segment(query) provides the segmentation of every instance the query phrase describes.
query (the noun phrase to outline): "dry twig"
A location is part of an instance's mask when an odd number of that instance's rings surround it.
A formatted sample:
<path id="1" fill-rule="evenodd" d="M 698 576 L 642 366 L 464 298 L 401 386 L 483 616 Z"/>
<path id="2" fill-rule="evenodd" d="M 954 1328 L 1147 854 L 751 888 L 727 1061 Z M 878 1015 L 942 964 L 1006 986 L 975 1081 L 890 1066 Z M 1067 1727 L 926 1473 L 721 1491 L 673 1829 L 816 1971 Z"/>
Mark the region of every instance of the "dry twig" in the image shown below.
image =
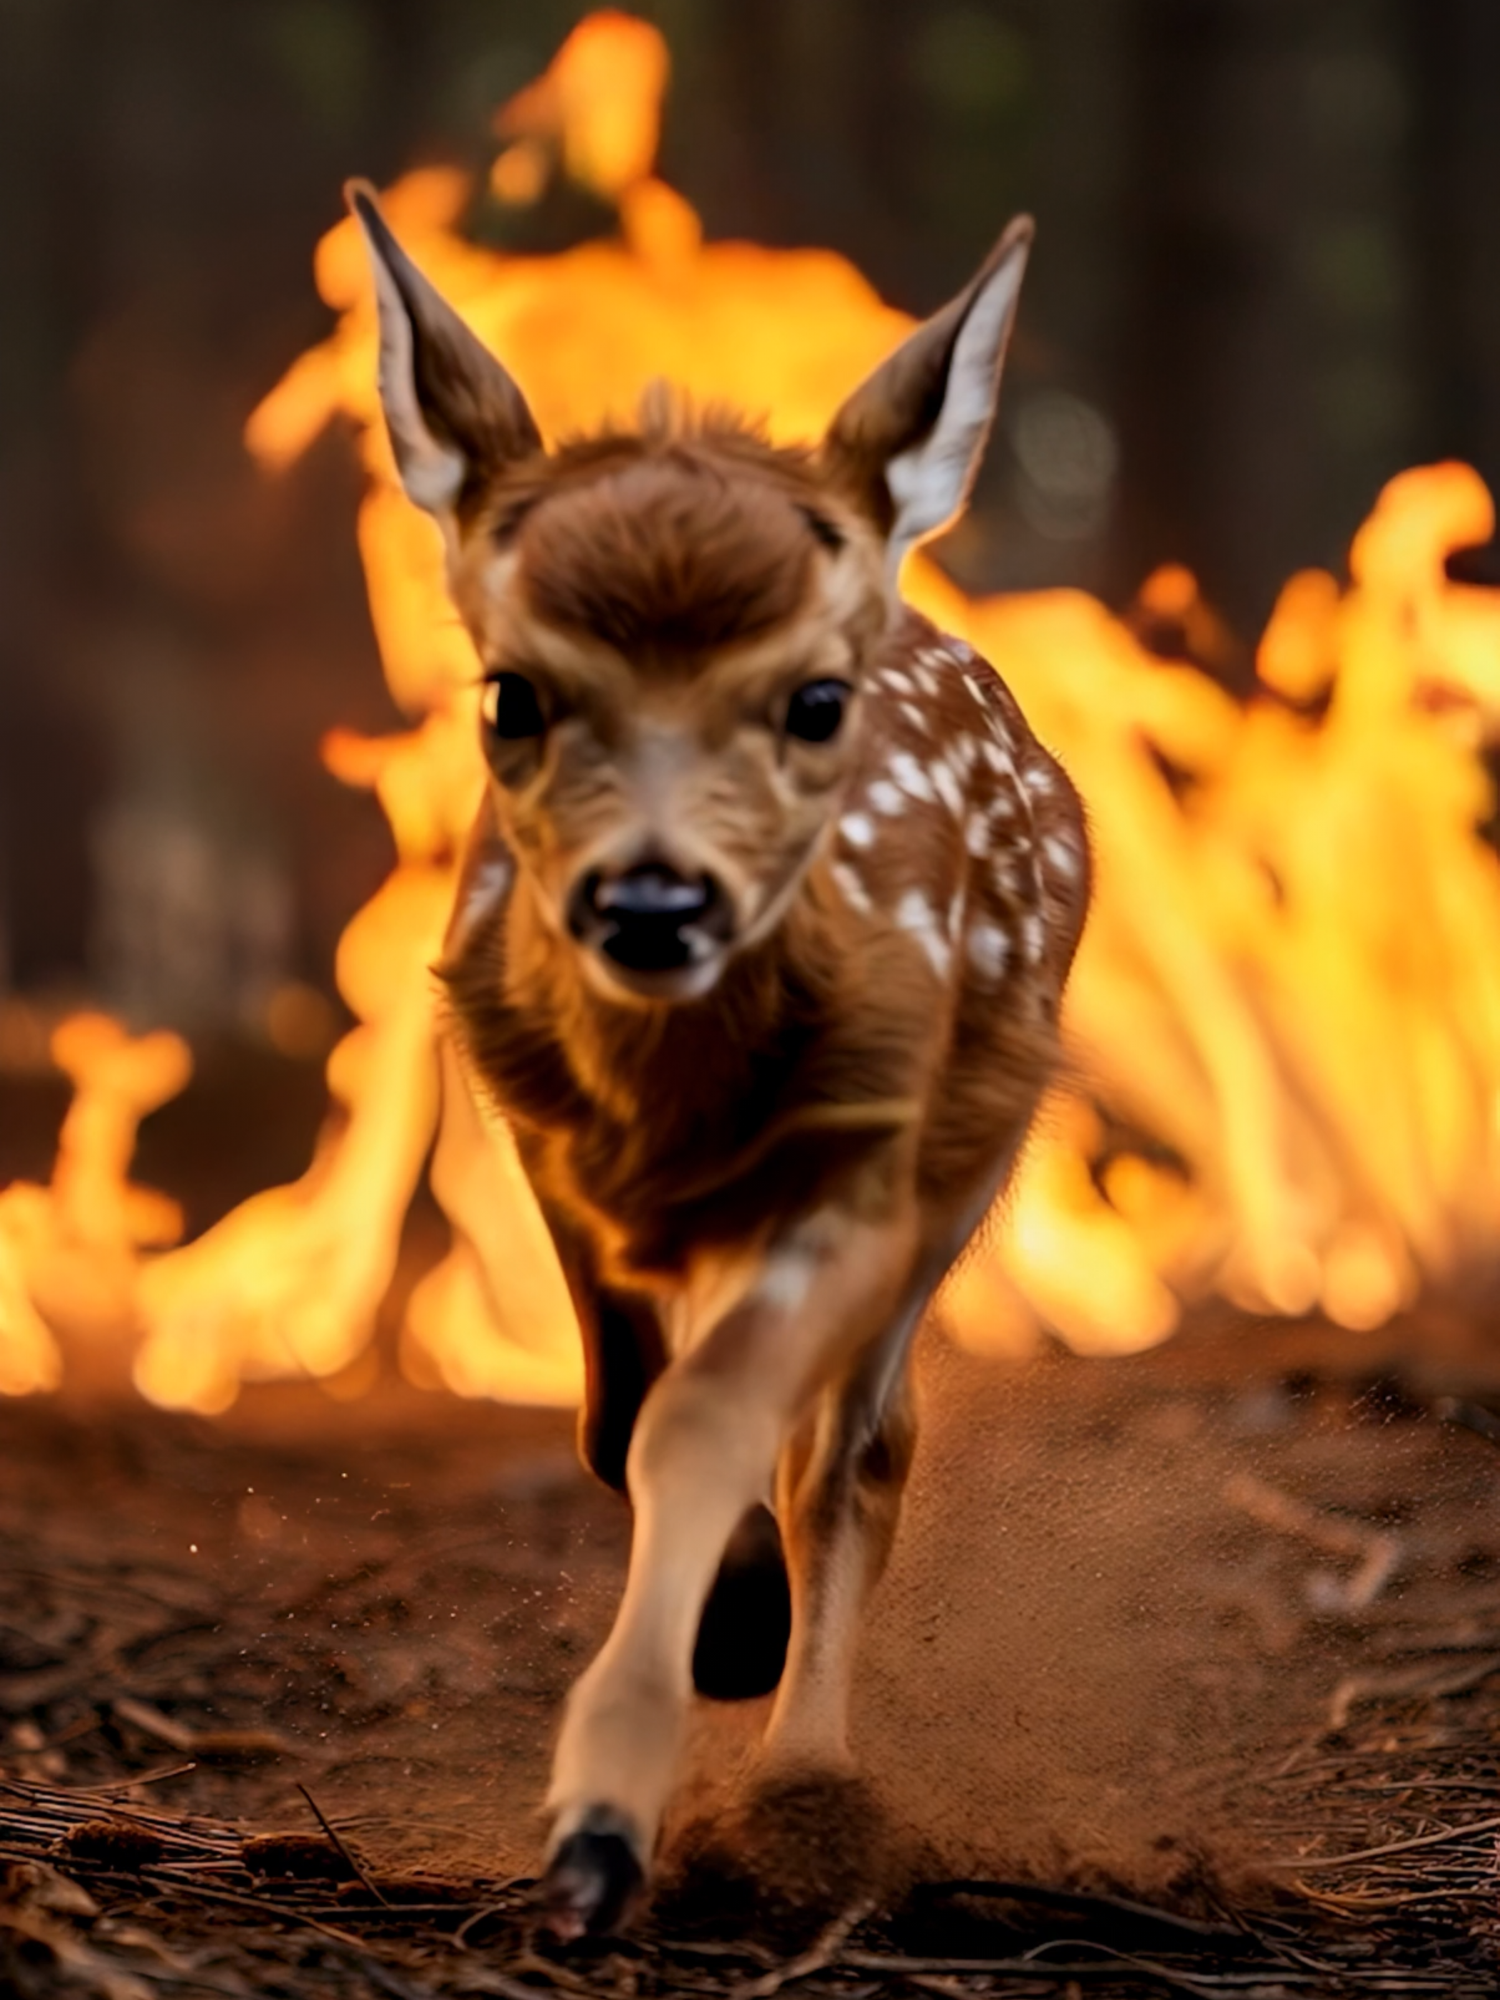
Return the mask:
<path id="1" fill-rule="evenodd" d="M 1471 1835 L 1491 1832 L 1500 1827 L 1500 1815 L 1454 1827 L 1442 1828 L 1432 1833 L 1340 1855 L 1311 1857 L 1271 1863 L 1273 1867 L 1294 1869 L 1302 1874 L 1310 1870 L 1349 1866 L 1393 1855 L 1452 1843 Z"/>
<path id="2" fill-rule="evenodd" d="M 789 1983 L 826 1969 L 837 1961 L 849 1936 L 869 1914 L 873 1905 L 867 1901 L 852 1906 L 826 1927 L 806 1951 L 754 1978 L 740 1982 L 729 1989 L 728 2000 L 767 2000 Z"/>
<path id="3" fill-rule="evenodd" d="M 1239 1471 L 1225 1480 L 1225 1499 L 1265 1527 L 1302 1539 L 1332 1557 L 1354 1559 L 1358 1567 L 1341 1585 L 1327 1578 L 1310 1580 L 1309 1595 L 1315 1609 L 1348 1613 L 1369 1609 L 1400 1565 L 1401 1547 L 1398 1538 L 1389 1532 L 1368 1528 L 1318 1509 L 1247 1473 Z"/>
<path id="4" fill-rule="evenodd" d="M 329 1821 L 305 1784 L 299 1782 L 297 1788 L 304 1798 L 331 1844 L 353 1874 L 377 1903 L 388 1906 L 388 1900 L 370 1875 L 362 1862 L 350 1848 Z"/>
<path id="5" fill-rule="evenodd" d="M 129 1696 L 118 1696 L 110 1703 L 116 1716 L 176 1750 L 191 1757 L 222 1761 L 245 1761 L 298 1754 L 298 1746 L 280 1733 L 265 1729 L 198 1729 L 174 1719 L 152 1705 Z"/>

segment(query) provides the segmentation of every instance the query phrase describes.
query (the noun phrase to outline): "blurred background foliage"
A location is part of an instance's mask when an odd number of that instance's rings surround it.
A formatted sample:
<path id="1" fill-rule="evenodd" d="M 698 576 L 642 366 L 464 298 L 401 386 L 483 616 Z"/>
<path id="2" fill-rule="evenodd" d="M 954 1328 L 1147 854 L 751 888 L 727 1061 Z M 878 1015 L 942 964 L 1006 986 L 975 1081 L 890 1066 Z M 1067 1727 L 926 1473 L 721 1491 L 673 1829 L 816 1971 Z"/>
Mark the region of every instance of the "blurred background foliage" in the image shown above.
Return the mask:
<path id="1" fill-rule="evenodd" d="M 585 7 L 562 0 L 0 0 L 0 989 L 97 991 L 134 1012 L 212 1028 L 287 972 L 326 985 L 337 931 L 388 862 L 379 815 L 327 779 L 315 747 L 331 723 L 390 727 L 353 538 L 356 469 L 346 439 L 330 436 L 284 481 L 259 478 L 240 445 L 243 419 L 293 356 L 327 330 L 309 262 L 350 171 L 385 180 L 424 160 L 488 166 L 494 108 L 540 72 Z M 1185 561 L 1246 643 L 1291 569 L 1335 565 L 1383 480 L 1406 464 L 1458 454 L 1500 482 L 1500 7 L 1490 0 L 644 0 L 674 52 L 661 167 L 716 235 L 839 248 L 900 306 L 925 312 L 956 288 L 1012 210 L 1030 207 L 1041 229 L 999 432 L 974 512 L 943 557 L 971 589 L 1080 584 L 1123 606 L 1154 564 Z M 582 194 L 562 189 L 528 212 L 483 205 L 474 224 L 492 242 L 555 248 L 609 224 Z M 166 977 L 167 935 L 190 946 Z"/>

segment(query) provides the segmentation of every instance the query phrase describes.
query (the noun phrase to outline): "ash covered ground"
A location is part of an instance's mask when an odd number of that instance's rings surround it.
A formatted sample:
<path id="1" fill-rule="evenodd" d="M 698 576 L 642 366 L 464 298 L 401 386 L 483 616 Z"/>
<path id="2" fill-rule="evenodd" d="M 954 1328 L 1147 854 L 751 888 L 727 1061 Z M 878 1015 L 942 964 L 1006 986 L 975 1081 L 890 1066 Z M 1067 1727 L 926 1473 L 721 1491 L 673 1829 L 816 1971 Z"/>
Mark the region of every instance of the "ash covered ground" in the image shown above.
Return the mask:
<path id="1" fill-rule="evenodd" d="M 924 1880 L 994 1879 L 1148 1902 L 1198 1918 L 1301 1902 L 1323 1922 L 1369 1918 L 1371 1850 L 1406 1843 L 1448 1872 L 1415 1888 L 1464 1967 L 1490 1946 L 1475 1909 L 1493 1901 L 1492 1840 L 1457 1840 L 1496 1798 L 1491 1676 L 1500 1684 L 1500 1456 L 1491 1442 L 1443 1416 L 1445 1394 L 1485 1388 L 1483 1359 L 1428 1330 L 1421 1367 L 1401 1362 L 1403 1335 L 1375 1342 L 1241 1325 L 1125 1362 L 1048 1356 L 1024 1368 L 967 1360 L 929 1336 L 921 1354 L 922 1443 L 896 1555 L 870 1616 L 855 1705 L 864 1787 L 767 1799 L 757 1793 L 753 1747 L 765 1705 L 700 1709 L 670 1844 L 665 1922 L 716 1905 L 735 1928 L 800 1902 L 815 1925 L 848 1912 L 899 1907 Z M 0 1404 L 0 1768 L 39 1794 L 148 1780 L 110 1795 L 122 1808 L 322 1839 L 315 1806 L 378 1877 L 496 1885 L 533 1871 L 547 1758 L 560 1699 L 608 1628 L 628 1542 L 624 1508 L 576 1469 L 567 1415 L 471 1405 L 386 1383 L 346 1404 L 312 1388 L 255 1389 L 224 1419 L 173 1418 L 121 1397 Z"/>

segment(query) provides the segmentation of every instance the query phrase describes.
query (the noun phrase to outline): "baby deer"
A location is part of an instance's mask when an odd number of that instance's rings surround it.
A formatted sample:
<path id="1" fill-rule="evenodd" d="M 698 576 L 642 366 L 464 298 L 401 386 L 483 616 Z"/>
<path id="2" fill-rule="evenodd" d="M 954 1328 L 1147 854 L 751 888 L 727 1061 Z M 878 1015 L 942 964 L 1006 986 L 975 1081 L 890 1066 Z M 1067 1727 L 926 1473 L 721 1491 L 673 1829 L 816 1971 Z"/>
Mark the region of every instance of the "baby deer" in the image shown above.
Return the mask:
<path id="1" fill-rule="evenodd" d="M 553 1766 L 545 1900 L 559 1936 L 615 1926 L 648 1873 L 693 1690 L 724 1699 L 777 1691 L 764 1749 L 775 1769 L 844 1762 L 851 1661 L 862 1609 L 887 1560 L 914 1445 L 906 1350 L 931 1296 L 1004 1185 L 1054 1058 L 1059 999 L 1088 903 L 1089 860 L 1079 800 L 991 667 L 900 603 L 894 581 L 903 552 L 946 526 L 963 505 L 985 442 L 1032 228 L 1014 221 L 965 291 L 919 329 L 847 400 L 817 448 L 787 450 L 721 412 L 693 417 L 653 390 L 635 427 L 544 445 L 520 388 L 410 263 L 362 183 L 348 191 L 372 258 L 380 316 L 380 393 L 402 483 L 442 529 L 451 594 L 483 662 L 482 745 L 490 780 L 464 864 L 441 974 L 472 1085 L 509 1123 L 572 1292 L 587 1356 L 582 1456 L 635 1510 L 629 1576 L 611 1635 L 568 1699 Z"/>

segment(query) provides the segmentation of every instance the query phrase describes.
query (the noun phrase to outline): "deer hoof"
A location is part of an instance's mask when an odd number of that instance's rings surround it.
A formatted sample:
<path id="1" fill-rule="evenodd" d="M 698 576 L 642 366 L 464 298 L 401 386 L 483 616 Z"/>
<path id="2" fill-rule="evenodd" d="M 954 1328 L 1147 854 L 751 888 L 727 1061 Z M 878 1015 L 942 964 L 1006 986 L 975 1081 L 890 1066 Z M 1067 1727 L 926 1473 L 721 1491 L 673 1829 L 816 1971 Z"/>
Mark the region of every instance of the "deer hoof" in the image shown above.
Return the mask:
<path id="1" fill-rule="evenodd" d="M 790 1634 L 791 1602 L 780 1536 L 774 1517 L 765 1506 L 750 1508 L 734 1532 L 703 1610 L 692 1663 L 694 1686 L 703 1697 L 723 1701 L 751 1699 L 773 1692 L 781 1679 Z"/>
<path id="2" fill-rule="evenodd" d="M 563 1942 L 615 1932 L 630 1912 L 644 1885 L 645 1873 L 631 1829 L 621 1815 L 607 1807 L 595 1807 L 585 1816 L 578 1829 L 563 1839 L 552 1856 L 539 1888 L 543 1926 L 554 1938 Z"/>

